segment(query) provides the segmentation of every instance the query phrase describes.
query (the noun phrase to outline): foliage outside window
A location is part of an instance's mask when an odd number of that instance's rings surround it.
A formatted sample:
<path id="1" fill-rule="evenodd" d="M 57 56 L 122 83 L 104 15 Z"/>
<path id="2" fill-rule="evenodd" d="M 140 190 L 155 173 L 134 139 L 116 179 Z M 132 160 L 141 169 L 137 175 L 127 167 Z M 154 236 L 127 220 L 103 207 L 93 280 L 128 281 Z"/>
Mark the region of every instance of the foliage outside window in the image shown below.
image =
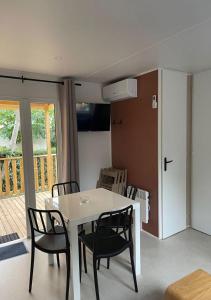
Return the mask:
<path id="1" fill-rule="evenodd" d="M 7 109 L 2 109 L 0 112 L 0 137 L 6 139 L 10 141 L 12 137 L 13 130 L 15 125 L 16 117 L 16 111 Z M 32 126 L 32 133 L 33 139 L 41 139 L 46 140 L 45 119 L 45 114 L 44 110 L 38 109 L 33 109 L 31 114 Z M 54 110 L 49 110 L 50 123 L 51 139 L 51 152 L 54 153 L 56 152 L 56 144 L 55 129 L 55 125 Z M 10 147 L 0 146 L 0 157 L 14 156 L 18 156 L 22 155 L 22 151 L 17 149 L 12 151 Z M 48 152 L 44 150 L 39 149 L 34 151 L 34 155 L 45 154 Z M 17 137 L 16 144 L 21 144 L 21 133 L 19 128 Z"/>

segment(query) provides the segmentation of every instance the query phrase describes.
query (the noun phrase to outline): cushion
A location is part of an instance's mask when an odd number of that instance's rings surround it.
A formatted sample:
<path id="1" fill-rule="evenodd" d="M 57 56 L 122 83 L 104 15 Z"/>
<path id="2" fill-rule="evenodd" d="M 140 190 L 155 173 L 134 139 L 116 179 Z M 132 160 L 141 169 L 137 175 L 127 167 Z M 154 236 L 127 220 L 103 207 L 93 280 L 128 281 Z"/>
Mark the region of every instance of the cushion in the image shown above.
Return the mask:
<path id="1" fill-rule="evenodd" d="M 167 289 L 165 293 L 165 300 L 211 300 L 211 275 L 203 270 L 200 269 L 196 271 L 183 278 L 176 282 L 170 285 Z"/>

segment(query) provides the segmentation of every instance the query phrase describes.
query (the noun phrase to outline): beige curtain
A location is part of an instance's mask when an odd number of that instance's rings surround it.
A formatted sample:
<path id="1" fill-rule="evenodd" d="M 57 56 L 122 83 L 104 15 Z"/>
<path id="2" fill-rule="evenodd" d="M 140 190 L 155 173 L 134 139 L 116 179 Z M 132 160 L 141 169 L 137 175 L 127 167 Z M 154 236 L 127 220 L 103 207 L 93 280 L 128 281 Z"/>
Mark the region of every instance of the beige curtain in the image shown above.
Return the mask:
<path id="1" fill-rule="evenodd" d="M 79 184 L 79 173 L 78 150 L 78 140 L 77 127 L 76 104 L 74 94 L 73 85 L 72 80 L 68 78 L 63 80 L 65 85 L 59 85 L 59 109 L 61 124 L 61 136 L 58 137 L 58 148 L 57 153 L 58 163 L 58 182 L 64 182 L 72 180 L 76 180 Z"/>

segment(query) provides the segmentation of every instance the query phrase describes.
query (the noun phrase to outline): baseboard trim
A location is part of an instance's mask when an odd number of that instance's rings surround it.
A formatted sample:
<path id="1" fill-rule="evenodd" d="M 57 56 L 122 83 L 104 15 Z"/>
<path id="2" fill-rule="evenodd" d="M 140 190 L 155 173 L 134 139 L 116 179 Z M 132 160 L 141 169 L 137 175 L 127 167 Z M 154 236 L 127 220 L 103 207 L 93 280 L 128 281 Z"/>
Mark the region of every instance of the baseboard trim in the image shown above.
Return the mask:
<path id="1" fill-rule="evenodd" d="M 156 239 L 159 239 L 159 237 L 155 236 L 152 234 L 142 229 L 141 232 L 142 232 Z"/>

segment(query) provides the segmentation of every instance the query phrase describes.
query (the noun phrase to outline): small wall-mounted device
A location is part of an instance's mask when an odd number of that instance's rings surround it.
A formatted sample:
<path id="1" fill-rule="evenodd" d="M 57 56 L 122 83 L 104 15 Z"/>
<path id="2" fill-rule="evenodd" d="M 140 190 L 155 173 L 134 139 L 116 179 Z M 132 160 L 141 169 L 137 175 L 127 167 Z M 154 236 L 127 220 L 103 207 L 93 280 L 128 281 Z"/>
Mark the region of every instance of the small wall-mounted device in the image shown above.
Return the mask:
<path id="1" fill-rule="evenodd" d="M 158 105 L 157 100 L 157 95 L 153 95 L 152 98 L 152 107 L 153 109 L 157 109 Z"/>

